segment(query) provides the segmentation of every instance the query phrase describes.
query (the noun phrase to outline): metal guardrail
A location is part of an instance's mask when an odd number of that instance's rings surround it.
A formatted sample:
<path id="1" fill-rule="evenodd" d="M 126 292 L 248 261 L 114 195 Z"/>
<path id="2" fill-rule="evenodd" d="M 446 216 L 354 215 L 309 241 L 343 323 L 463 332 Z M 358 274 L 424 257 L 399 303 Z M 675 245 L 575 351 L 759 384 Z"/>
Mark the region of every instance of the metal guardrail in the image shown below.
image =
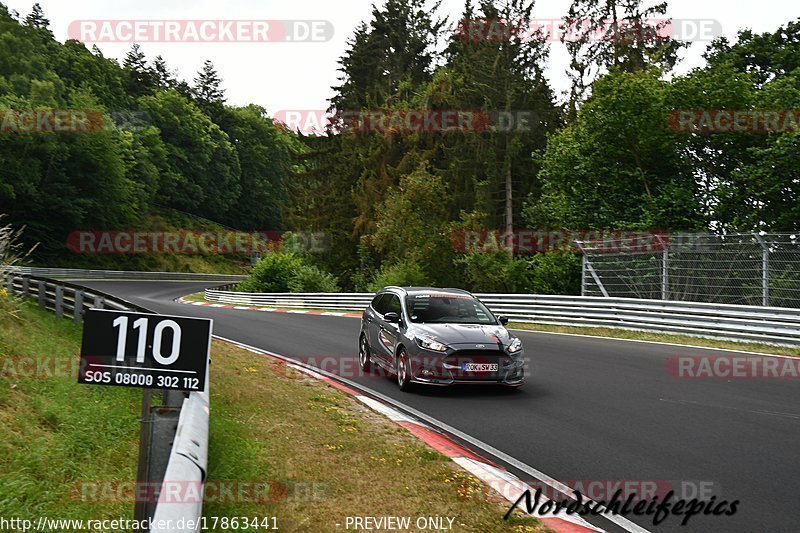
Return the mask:
<path id="1" fill-rule="evenodd" d="M 101 309 L 109 308 L 123 311 L 142 310 L 102 292 L 87 288 L 67 282 L 13 273 L 6 273 L 5 287 L 9 294 L 12 294 L 35 298 L 41 308 L 54 311 L 58 316 L 71 316 L 76 323 L 81 323 L 86 310 L 94 308 Z"/>
<path id="2" fill-rule="evenodd" d="M 253 293 L 228 291 L 217 289 L 205 289 L 205 296 L 208 301 L 237 305 L 276 307 L 287 307 L 303 309 L 323 309 L 362 310 L 367 307 L 374 297 L 374 293 Z"/>
<path id="3" fill-rule="evenodd" d="M 57 268 L 29 267 L 15 267 L 6 268 L 8 271 L 18 275 L 40 276 L 50 278 L 77 279 L 129 279 L 177 281 L 241 281 L 247 277 L 243 275 L 217 274 L 172 272 L 154 272 L 132 271 L 100 270 Z"/>
<path id="4" fill-rule="evenodd" d="M 205 393 L 192 392 L 182 407 L 175 437 L 161 489 L 162 494 L 170 494 L 169 483 L 178 483 L 182 493 L 190 493 L 186 486 L 192 486 L 198 489 L 195 493 L 203 495 L 202 488 L 207 475 L 209 417 L 209 387 L 207 375 L 206 380 Z M 202 510 L 203 498 L 195 498 L 189 497 L 185 502 L 169 502 L 156 507 L 153 517 L 153 526 L 149 533 L 163 533 L 183 531 L 187 533 L 198 531 Z M 188 527 L 195 524 L 198 527 Z M 158 527 L 167 525 L 171 527 Z"/>
<path id="5" fill-rule="evenodd" d="M 148 445 L 146 475 L 149 483 L 162 483 L 162 490 L 168 490 L 167 484 L 174 481 L 184 485 L 194 483 L 200 495 L 206 478 L 209 423 L 209 382 L 207 373 L 205 392 L 192 392 L 188 394 L 174 391 L 164 391 L 163 407 L 151 409 L 149 423 L 151 428 Z M 5 272 L 4 287 L 10 294 L 35 298 L 43 309 L 53 310 L 58 316 L 71 316 L 76 323 L 82 322 L 87 309 L 110 309 L 151 313 L 149 310 L 124 301 L 106 293 L 64 281 L 19 274 L 19 270 L 15 268 L 13 272 Z M 154 518 L 153 523 L 158 525 L 158 518 L 174 525 L 169 531 L 195 531 L 195 529 L 179 529 L 175 524 L 198 524 L 202 514 L 202 499 L 192 498 L 189 503 L 171 502 L 147 506 L 146 513 Z M 152 532 L 168 531 L 153 527 Z M 176 425 L 174 420 L 180 414 Z"/>
<path id="6" fill-rule="evenodd" d="M 516 322 L 555 325 L 616 328 L 671 334 L 678 334 L 744 342 L 755 342 L 791 346 L 800 346 L 800 309 L 703 303 L 694 302 L 591 297 L 511 294 L 476 294 L 491 310 Z M 216 289 L 207 289 L 204 294 L 207 300 L 224 304 L 309 309 L 363 310 L 375 295 L 366 293 L 253 293 L 232 292 Z"/>

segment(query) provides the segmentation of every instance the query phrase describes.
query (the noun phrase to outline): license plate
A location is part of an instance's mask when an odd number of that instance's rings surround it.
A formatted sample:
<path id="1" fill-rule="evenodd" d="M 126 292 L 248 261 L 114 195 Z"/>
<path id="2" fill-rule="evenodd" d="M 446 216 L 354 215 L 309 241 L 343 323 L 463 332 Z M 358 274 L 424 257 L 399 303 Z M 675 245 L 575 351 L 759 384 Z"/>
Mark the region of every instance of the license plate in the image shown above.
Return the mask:
<path id="1" fill-rule="evenodd" d="M 471 372 L 494 372 L 498 371 L 499 367 L 498 363 L 462 363 L 462 371 Z"/>

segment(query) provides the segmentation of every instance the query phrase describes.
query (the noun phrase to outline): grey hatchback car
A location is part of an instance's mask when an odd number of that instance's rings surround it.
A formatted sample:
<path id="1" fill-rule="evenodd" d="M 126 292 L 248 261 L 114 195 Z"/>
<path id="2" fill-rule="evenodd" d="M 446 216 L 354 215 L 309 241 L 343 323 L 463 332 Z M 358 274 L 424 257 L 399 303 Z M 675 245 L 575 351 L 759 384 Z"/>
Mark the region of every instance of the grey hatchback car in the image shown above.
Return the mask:
<path id="1" fill-rule="evenodd" d="M 359 365 L 364 372 L 371 372 L 373 364 L 395 376 L 400 390 L 407 391 L 414 384 L 422 384 L 444 386 L 456 384 L 497 384 L 515 387 L 522 385 L 525 378 L 524 352 L 521 341 L 506 329 L 507 319 L 496 316 L 469 292 L 463 290 L 414 287 L 401 288 L 392 286 L 379 291 L 363 314 L 359 342 Z"/>

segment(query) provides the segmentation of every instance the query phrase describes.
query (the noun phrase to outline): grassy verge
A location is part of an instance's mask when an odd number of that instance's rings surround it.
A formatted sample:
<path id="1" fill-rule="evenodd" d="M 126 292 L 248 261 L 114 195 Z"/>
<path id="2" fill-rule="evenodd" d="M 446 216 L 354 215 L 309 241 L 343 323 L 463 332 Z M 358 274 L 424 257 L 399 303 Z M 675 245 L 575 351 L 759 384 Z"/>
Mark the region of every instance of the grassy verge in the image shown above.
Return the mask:
<path id="1" fill-rule="evenodd" d="M 69 370 L 56 372 L 77 359 L 80 348 L 81 329 L 66 319 L 60 319 L 29 304 L 22 304 L 18 312 L 19 319 L 9 316 L 6 309 L 0 309 L 0 427 L 0 516 L 34 519 L 42 515 L 55 518 L 98 519 L 132 518 L 133 505 L 106 500 L 101 503 L 81 500 L 81 483 L 128 483 L 135 478 L 138 449 L 139 416 L 141 391 L 114 387 L 90 387 L 77 384 L 77 373 L 71 376 Z M 34 367 L 53 370 L 49 377 L 23 377 Z M 23 378 L 15 371 L 22 370 Z"/>
<path id="2" fill-rule="evenodd" d="M 250 256 L 242 253 L 236 254 L 230 253 L 226 254 L 202 253 L 192 254 L 171 252 L 131 254 L 119 253 L 115 254 L 89 253 L 80 254 L 68 253 L 65 249 L 63 253 L 35 254 L 34 264 L 44 266 L 58 266 L 67 268 L 178 272 L 225 274 L 247 274 L 251 267 Z M 212 221 L 166 208 L 156 208 L 127 230 L 131 231 L 164 232 L 176 233 L 185 232 L 226 232 L 230 230 Z"/>
<path id="3" fill-rule="evenodd" d="M 283 531 L 333 531 L 350 516 L 441 516 L 454 518 L 454 531 L 546 531 L 542 525 L 531 518 L 517 517 L 507 523 L 501 519 L 508 505 L 482 487 L 479 481 L 396 425 L 333 388 L 299 374 L 288 373 L 284 366 L 254 353 L 215 341 L 212 350 L 211 429 L 209 455 L 209 480 L 219 487 L 269 486 L 266 498 L 228 496 L 203 507 L 210 526 L 214 517 L 273 517 Z M 55 518 L 94 519 L 132 518 L 132 503 L 81 500 L 79 483 L 130 484 L 135 478 L 141 392 L 131 388 L 79 386 L 73 376 L 42 379 L 0 377 L 0 516 L 34 518 L 42 515 Z M 51 355 L 76 360 L 80 345 L 81 327 L 28 304 L 21 305 L 18 320 L 0 311 L 0 368 L 8 369 L 18 356 L 45 361 Z"/>
<path id="4" fill-rule="evenodd" d="M 195 293 L 183 296 L 183 299 L 194 302 L 204 302 L 206 301 L 203 292 L 197 292 L 199 293 Z"/>
<path id="5" fill-rule="evenodd" d="M 508 327 L 514 329 L 547 332 L 564 333 L 624 339 L 652 341 L 715 348 L 800 357 L 800 348 L 785 347 L 755 343 L 749 343 L 719 340 L 681 335 L 675 335 L 609 328 L 599 328 L 522 323 L 512 322 Z"/>

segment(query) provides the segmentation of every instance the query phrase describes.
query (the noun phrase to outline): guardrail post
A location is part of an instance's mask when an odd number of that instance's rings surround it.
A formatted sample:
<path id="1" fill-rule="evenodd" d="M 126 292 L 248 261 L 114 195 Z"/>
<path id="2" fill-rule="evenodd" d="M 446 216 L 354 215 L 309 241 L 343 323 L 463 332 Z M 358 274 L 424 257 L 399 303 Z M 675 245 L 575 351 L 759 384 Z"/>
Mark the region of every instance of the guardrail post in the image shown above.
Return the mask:
<path id="1" fill-rule="evenodd" d="M 55 285 L 55 300 L 54 307 L 55 312 L 58 317 L 63 317 L 63 305 L 64 287 L 61 285 Z"/>
<path id="2" fill-rule="evenodd" d="M 46 281 L 38 281 L 38 304 L 41 309 L 46 309 Z"/>
<path id="3" fill-rule="evenodd" d="M 8 274 L 7 277 L 7 292 L 10 297 L 14 294 L 14 277 L 12 274 Z"/>
<path id="4" fill-rule="evenodd" d="M 24 277 L 22 279 L 22 295 L 26 297 L 30 296 L 29 279 L 30 278 Z"/>
<path id="5" fill-rule="evenodd" d="M 76 290 L 74 294 L 74 307 L 73 318 L 75 323 L 81 323 L 83 320 L 83 308 L 84 292 L 81 290 Z"/>
<path id="6" fill-rule="evenodd" d="M 95 296 L 93 304 L 93 308 L 98 309 L 104 309 L 104 305 L 105 301 L 103 297 L 99 296 Z"/>

